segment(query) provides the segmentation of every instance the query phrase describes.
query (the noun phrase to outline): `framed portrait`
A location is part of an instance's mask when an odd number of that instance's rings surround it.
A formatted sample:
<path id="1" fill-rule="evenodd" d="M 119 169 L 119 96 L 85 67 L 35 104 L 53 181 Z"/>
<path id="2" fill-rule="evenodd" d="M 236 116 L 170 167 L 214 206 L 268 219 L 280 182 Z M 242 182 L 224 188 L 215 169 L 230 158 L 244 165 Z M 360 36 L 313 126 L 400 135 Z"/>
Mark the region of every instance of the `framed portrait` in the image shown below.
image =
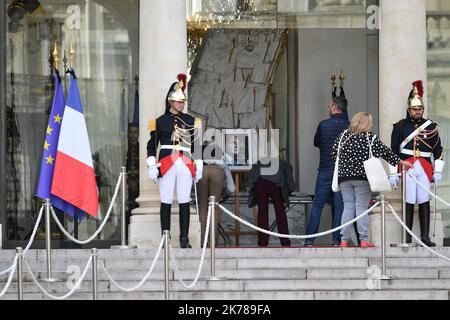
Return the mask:
<path id="1" fill-rule="evenodd" d="M 217 129 L 207 129 L 203 137 L 203 148 L 202 152 L 203 160 L 210 164 L 224 164 L 223 139 L 221 130 Z"/>
<path id="2" fill-rule="evenodd" d="M 229 166 L 230 170 L 250 170 L 252 166 L 252 134 L 251 129 L 223 129 L 222 132 L 222 144 L 224 148 L 224 156 L 226 164 Z"/>

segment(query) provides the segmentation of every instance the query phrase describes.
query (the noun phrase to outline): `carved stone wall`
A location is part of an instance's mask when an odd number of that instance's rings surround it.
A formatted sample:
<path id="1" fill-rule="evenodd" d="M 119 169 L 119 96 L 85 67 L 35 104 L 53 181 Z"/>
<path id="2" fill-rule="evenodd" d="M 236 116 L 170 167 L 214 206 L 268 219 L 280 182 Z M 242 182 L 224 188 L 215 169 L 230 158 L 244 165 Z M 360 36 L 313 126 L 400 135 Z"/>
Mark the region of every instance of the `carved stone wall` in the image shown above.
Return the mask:
<path id="1" fill-rule="evenodd" d="M 267 128 L 270 118 L 270 87 L 280 58 L 283 53 L 286 32 L 266 29 L 222 30 L 208 30 L 203 47 L 197 56 L 191 72 L 192 77 L 189 86 L 189 111 L 203 119 L 204 128 Z"/>

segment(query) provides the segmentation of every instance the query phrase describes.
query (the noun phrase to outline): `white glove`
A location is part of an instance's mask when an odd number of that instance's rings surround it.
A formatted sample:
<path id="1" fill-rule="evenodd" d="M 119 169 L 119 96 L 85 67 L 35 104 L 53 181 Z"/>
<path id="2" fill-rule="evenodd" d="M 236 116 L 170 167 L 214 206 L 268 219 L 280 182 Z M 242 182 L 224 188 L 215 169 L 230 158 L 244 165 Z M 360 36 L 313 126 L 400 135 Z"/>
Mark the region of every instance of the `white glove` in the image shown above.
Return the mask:
<path id="1" fill-rule="evenodd" d="M 155 166 L 153 167 L 149 167 L 148 171 L 148 175 L 149 179 L 155 182 L 156 183 L 159 175 L 159 171 L 157 167 Z"/>
<path id="2" fill-rule="evenodd" d="M 148 167 L 156 166 L 156 158 L 153 156 L 149 156 L 151 157 L 148 157 L 146 162 Z"/>
<path id="3" fill-rule="evenodd" d="M 442 179 L 442 174 L 439 172 L 435 172 L 433 176 L 433 179 L 435 183 L 441 181 Z"/>
<path id="4" fill-rule="evenodd" d="M 195 180 L 196 183 L 200 180 L 202 179 L 203 167 L 203 160 L 195 160 L 196 173 Z"/>
<path id="5" fill-rule="evenodd" d="M 389 181 L 391 185 L 394 189 L 397 189 L 399 182 L 399 177 L 397 176 L 391 176 L 389 179 Z"/>
<path id="6" fill-rule="evenodd" d="M 157 166 L 156 163 L 156 158 L 154 157 L 148 157 L 147 159 L 148 173 L 148 178 L 156 183 L 157 179 L 159 175 L 159 171 Z"/>
<path id="7" fill-rule="evenodd" d="M 443 160 L 435 160 L 434 163 L 434 171 L 437 172 L 442 173 L 443 171 L 443 170 L 445 163 Z"/>

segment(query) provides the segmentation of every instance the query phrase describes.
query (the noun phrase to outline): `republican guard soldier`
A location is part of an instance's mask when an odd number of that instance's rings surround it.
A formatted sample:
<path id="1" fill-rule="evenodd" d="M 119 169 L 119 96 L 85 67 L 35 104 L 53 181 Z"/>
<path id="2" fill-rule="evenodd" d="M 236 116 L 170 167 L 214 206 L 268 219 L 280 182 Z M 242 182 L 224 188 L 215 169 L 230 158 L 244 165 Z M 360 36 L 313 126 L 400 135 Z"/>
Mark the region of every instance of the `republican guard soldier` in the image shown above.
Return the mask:
<path id="1" fill-rule="evenodd" d="M 429 193 L 421 187 L 411 178 L 409 174 L 413 175 L 419 183 L 429 190 L 431 182 L 439 182 L 442 178 L 442 173 L 444 165 L 444 156 L 439 135 L 439 128 L 437 124 L 431 120 L 424 118 L 423 88 L 422 81 L 418 80 L 413 83 L 413 88 L 408 96 L 407 113 L 406 118 L 394 124 L 391 139 L 391 148 L 402 160 L 406 160 L 412 163 L 414 166 L 407 171 L 406 180 L 406 203 L 405 222 L 408 228 L 412 230 L 413 223 L 414 207 L 416 203 L 419 205 L 419 216 L 421 239 L 427 246 L 433 247 L 436 245 L 430 239 L 429 235 L 430 217 L 430 200 Z M 397 168 L 390 166 L 390 178 L 391 184 L 395 187 L 398 185 L 401 168 Z M 411 243 L 411 236 L 407 233 L 406 242 Z M 432 157 L 434 160 L 434 166 L 432 162 Z"/>
<path id="2" fill-rule="evenodd" d="M 171 215 L 171 207 L 176 189 L 179 206 L 180 248 L 191 248 L 188 237 L 189 233 L 190 208 L 189 204 L 193 181 L 197 182 L 202 178 L 203 164 L 201 157 L 201 147 L 198 157 L 194 160 L 194 150 L 195 142 L 199 137 L 201 126 L 201 120 L 183 112 L 186 99 L 184 92 L 186 84 L 186 76 L 181 73 L 178 77 L 179 81 L 172 84 L 166 98 L 166 110 L 163 115 L 149 122 L 150 138 L 147 145 L 147 162 L 149 178 L 155 182 L 159 181 L 161 204 L 160 211 L 161 231 L 170 230 Z M 158 161 L 156 159 L 157 149 L 160 145 Z"/>

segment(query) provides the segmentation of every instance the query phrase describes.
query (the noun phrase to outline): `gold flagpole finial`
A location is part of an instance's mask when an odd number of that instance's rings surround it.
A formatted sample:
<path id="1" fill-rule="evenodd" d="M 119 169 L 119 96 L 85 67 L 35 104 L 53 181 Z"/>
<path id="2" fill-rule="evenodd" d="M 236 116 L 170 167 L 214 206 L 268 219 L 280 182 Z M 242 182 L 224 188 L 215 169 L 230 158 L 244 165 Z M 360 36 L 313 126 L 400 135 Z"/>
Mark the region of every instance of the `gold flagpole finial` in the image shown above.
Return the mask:
<path id="1" fill-rule="evenodd" d="M 55 42 L 55 44 L 54 49 L 52 54 L 53 58 L 53 65 L 56 71 L 57 70 L 59 69 L 60 55 L 57 48 L 57 42 Z"/>
<path id="2" fill-rule="evenodd" d="M 70 50 L 69 48 L 68 54 L 69 68 L 72 68 L 73 66 L 73 64 L 75 56 L 75 52 L 73 47 L 73 43 L 70 44 Z"/>
<path id="3" fill-rule="evenodd" d="M 337 78 L 335 73 L 333 72 L 331 76 L 332 89 L 334 90 L 336 87 L 336 80 Z"/>
<path id="4" fill-rule="evenodd" d="M 345 80 L 346 78 L 342 69 L 339 77 L 340 83 L 340 87 L 342 87 L 343 88 L 345 84 Z"/>

